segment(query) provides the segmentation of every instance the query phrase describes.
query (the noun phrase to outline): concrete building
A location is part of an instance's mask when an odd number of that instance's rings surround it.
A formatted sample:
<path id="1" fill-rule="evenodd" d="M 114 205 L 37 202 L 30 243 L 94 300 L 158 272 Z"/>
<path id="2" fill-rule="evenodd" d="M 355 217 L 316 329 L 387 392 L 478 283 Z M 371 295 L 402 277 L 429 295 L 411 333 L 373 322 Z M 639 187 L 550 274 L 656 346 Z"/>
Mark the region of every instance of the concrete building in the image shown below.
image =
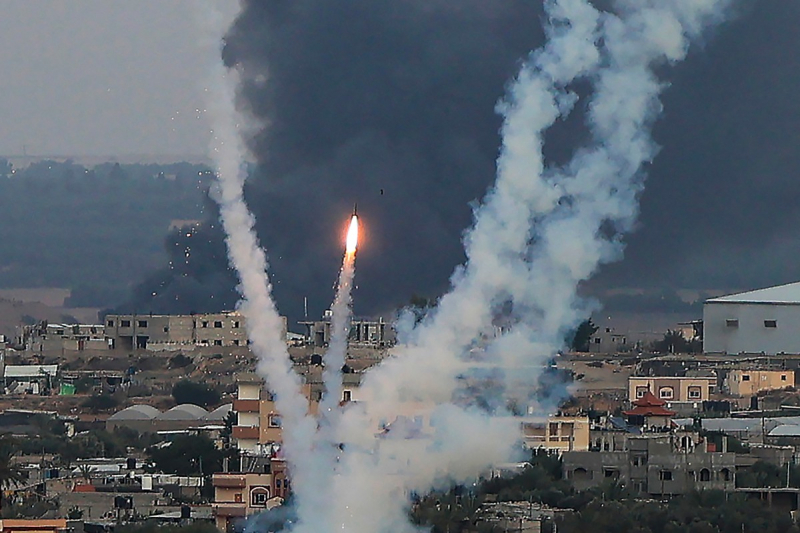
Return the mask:
<path id="1" fill-rule="evenodd" d="M 217 528 L 222 532 L 231 531 L 235 522 L 253 514 L 265 511 L 283 503 L 289 492 L 289 481 L 286 475 L 285 462 L 281 459 L 273 458 L 261 468 L 261 472 L 217 473 L 213 475 L 212 482 L 214 489 L 214 502 L 211 507 Z"/>
<path id="2" fill-rule="evenodd" d="M 56 386 L 58 370 L 58 365 L 4 365 L 2 369 L 3 373 L 4 389 L 7 394 L 46 394 L 52 391 Z"/>
<path id="3" fill-rule="evenodd" d="M 348 337 L 348 344 L 366 347 L 384 347 L 393 345 L 396 341 L 396 333 L 391 324 L 384 322 L 383 317 L 375 319 L 353 319 Z M 328 346 L 331 339 L 331 324 L 332 314 L 327 310 L 322 321 L 306 321 L 299 324 L 306 326 L 306 342 L 313 346 L 320 347 Z"/>
<path id="4" fill-rule="evenodd" d="M 800 337 L 796 333 L 800 328 L 800 282 L 710 299 L 705 302 L 703 313 L 703 348 L 705 353 L 726 353 L 730 354 L 751 353 L 761 353 L 772 355 L 784 353 L 793 354 L 800 354 Z"/>
<path id="5" fill-rule="evenodd" d="M 187 315 L 106 315 L 104 332 L 112 348 L 129 350 L 134 349 L 146 349 L 155 351 L 179 349 L 188 346 L 247 346 L 247 336 L 244 317 L 239 312 L 225 311 L 218 313 Z M 283 332 L 286 337 L 286 320 L 283 316 Z"/>
<path id="6" fill-rule="evenodd" d="M 587 451 L 589 447 L 590 425 L 588 417 L 582 416 L 550 416 L 546 420 L 536 421 L 522 421 L 523 440 L 528 448 L 535 449 L 544 449 L 559 453 L 567 451 Z"/>
<path id="7" fill-rule="evenodd" d="M 280 414 L 277 410 L 273 395 L 265 389 L 264 381 L 258 376 L 253 374 L 243 374 L 237 377 L 237 395 L 233 405 L 233 410 L 237 415 L 237 421 L 232 430 L 232 443 L 245 454 L 258 455 L 270 454 L 274 449 L 282 443 L 282 424 Z M 318 407 L 318 401 L 310 401 L 310 411 L 316 414 Z M 311 389 L 310 385 L 305 385 L 304 390 L 307 397 L 311 399 Z"/>
<path id="8" fill-rule="evenodd" d="M 109 348 L 109 344 L 106 338 L 103 325 L 77 324 L 50 324 L 45 321 L 34 325 L 28 325 L 18 328 L 16 341 L 18 345 L 23 346 L 25 350 L 36 354 L 47 353 L 51 354 L 65 351 L 104 350 Z"/>
<path id="9" fill-rule="evenodd" d="M 725 451 L 716 452 L 702 446 L 686 445 L 689 441 L 672 434 L 661 435 L 651 434 L 647 435 L 631 435 L 626 438 L 624 449 L 616 451 L 565 452 L 562 456 L 564 477 L 569 480 L 578 491 L 599 485 L 609 479 L 616 480 L 640 495 L 653 497 L 682 494 L 695 490 L 708 489 L 731 490 L 735 489 L 736 454 Z"/>
<path id="10" fill-rule="evenodd" d="M 662 376 L 631 376 L 628 380 L 628 401 L 632 403 L 636 400 L 643 398 L 648 391 L 657 398 L 666 401 L 672 409 L 681 406 L 675 404 L 699 404 L 710 399 L 711 395 L 716 391 L 716 377 Z"/>
<path id="11" fill-rule="evenodd" d="M 629 351 L 631 347 L 628 343 L 628 339 L 626 334 L 618 332 L 612 327 L 598 327 L 598 330 L 591 337 L 589 341 L 589 353 L 610 354 Z"/>
<path id="12" fill-rule="evenodd" d="M 795 373 L 791 370 L 751 370 L 735 369 L 728 372 L 725 381 L 726 388 L 731 395 L 736 396 L 753 396 L 763 391 L 784 389 L 795 385 Z"/>

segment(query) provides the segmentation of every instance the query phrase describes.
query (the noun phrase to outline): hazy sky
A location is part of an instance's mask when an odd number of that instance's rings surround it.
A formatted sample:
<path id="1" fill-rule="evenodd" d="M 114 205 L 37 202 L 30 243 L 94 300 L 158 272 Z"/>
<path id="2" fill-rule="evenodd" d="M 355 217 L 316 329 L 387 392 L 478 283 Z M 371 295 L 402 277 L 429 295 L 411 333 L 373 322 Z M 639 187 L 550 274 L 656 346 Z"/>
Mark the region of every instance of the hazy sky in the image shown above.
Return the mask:
<path id="1" fill-rule="evenodd" d="M 209 53 L 201 46 L 203 33 L 199 22 L 208 8 L 216 6 L 230 14 L 237 4 L 231 0 L 3 0 L 0 21 L 0 122 L 0 155 L 20 155 L 25 144 L 28 154 L 52 155 L 205 154 L 207 145 L 206 122 L 196 110 L 203 110 L 202 88 L 208 71 Z"/>

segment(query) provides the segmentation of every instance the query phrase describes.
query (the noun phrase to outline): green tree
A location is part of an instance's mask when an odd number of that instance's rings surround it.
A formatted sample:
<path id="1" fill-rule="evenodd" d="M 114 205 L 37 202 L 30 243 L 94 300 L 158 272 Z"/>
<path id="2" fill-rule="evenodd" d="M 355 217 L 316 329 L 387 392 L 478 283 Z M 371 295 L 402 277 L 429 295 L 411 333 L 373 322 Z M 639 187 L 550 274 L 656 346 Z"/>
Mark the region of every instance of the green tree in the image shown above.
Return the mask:
<path id="1" fill-rule="evenodd" d="M 212 440 L 203 435 L 187 435 L 179 437 L 163 446 L 153 447 L 148 452 L 151 460 L 155 463 L 156 467 L 163 472 L 182 476 L 201 475 L 208 476 L 221 470 L 223 453 L 217 449 Z"/>
<path id="2" fill-rule="evenodd" d="M 185 403 L 197 405 L 205 408 L 219 403 L 220 399 L 220 393 L 207 385 L 186 380 L 182 380 L 173 387 L 172 396 L 177 404 L 183 404 Z"/>
<path id="3" fill-rule="evenodd" d="M 82 406 L 90 409 L 92 413 L 96 413 L 113 409 L 119 405 L 119 401 L 111 395 L 105 394 L 95 394 L 83 401 Z"/>
<path id="4" fill-rule="evenodd" d="M 4 490 L 14 486 L 19 485 L 28 478 L 20 465 L 15 462 L 15 457 L 18 452 L 18 447 L 16 442 L 13 438 L 6 435 L 0 435 L 0 489 Z M 2 507 L 2 502 L 3 498 L 0 493 L 0 507 Z"/>
<path id="5" fill-rule="evenodd" d="M 592 336 L 597 332 L 598 328 L 592 321 L 591 318 L 582 322 L 576 329 L 569 344 L 571 350 L 577 352 L 588 352 L 590 349 L 590 341 Z"/>

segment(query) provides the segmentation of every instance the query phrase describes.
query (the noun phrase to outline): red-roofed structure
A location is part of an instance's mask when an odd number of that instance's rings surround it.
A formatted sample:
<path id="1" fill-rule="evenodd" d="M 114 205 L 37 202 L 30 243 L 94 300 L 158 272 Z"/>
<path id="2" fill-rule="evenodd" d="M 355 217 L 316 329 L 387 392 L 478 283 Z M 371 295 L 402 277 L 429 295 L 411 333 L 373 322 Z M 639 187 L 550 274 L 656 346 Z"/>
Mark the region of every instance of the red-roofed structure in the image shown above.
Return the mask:
<path id="1" fill-rule="evenodd" d="M 664 407 L 666 402 L 657 398 L 648 390 L 642 397 L 632 402 L 634 406 L 631 410 L 623 412 L 627 419 L 628 424 L 632 426 L 663 428 L 669 428 L 672 424 L 671 418 L 677 413 Z"/>
<path id="2" fill-rule="evenodd" d="M 666 402 L 657 398 L 648 390 L 642 397 L 632 402 L 635 407 L 631 410 L 623 412 L 624 415 L 629 416 L 654 416 L 671 417 L 676 415 L 676 412 L 669 410 L 665 408 Z"/>

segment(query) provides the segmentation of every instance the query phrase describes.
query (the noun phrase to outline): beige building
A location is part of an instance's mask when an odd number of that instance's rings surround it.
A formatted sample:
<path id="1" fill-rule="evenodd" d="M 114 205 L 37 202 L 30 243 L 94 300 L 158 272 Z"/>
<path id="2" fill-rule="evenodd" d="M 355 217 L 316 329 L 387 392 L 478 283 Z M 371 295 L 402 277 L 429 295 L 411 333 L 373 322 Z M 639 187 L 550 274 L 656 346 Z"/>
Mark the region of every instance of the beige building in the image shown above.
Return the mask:
<path id="1" fill-rule="evenodd" d="M 221 532 L 231 531 L 235 522 L 253 514 L 261 512 L 282 504 L 289 492 L 289 483 L 286 475 L 285 462 L 280 459 L 272 459 L 263 473 L 217 473 L 213 475 L 212 482 L 214 489 L 214 501 L 212 505 L 212 511 L 216 526 Z"/>
<path id="2" fill-rule="evenodd" d="M 127 349 L 169 350 L 178 349 L 188 346 L 247 346 L 247 337 L 244 316 L 236 311 L 226 311 L 218 313 L 187 315 L 106 315 L 104 327 L 105 336 L 112 348 Z M 282 316 L 284 339 L 286 336 L 286 318 Z"/>
<path id="3" fill-rule="evenodd" d="M 78 324 L 49 324 L 44 321 L 34 325 L 28 325 L 18 328 L 16 341 L 19 345 L 24 346 L 26 351 L 38 354 L 51 354 L 66 351 L 101 350 L 109 348 L 109 344 L 105 336 L 104 327 L 100 325 Z"/>
<path id="4" fill-rule="evenodd" d="M 272 394 L 265 389 L 263 380 L 255 374 L 243 374 L 237 378 L 237 396 L 233 404 L 233 411 L 237 413 L 237 423 L 232 429 L 232 438 L 236 447 L 244 452 L 257 454 L 266 453 L 272 444 L 280 444 L 282 440 L 282 426 L 280 414 L 277 410 Z M 313 400 L 310 404 L 310 411 L 316 414 L 318 407 L 318 402 Z M 307 397 L 311 395 L 311 387 L 307 385 L 303 387 Z"/>
<path id="5" fill-rule="evenodd" d="M 654 377 L 630 376 L 628 383 L 628 401 L 632 402 L 643 397 L 649 391 L 657 398 L 670 404 L 681 403 L 697 403 L 709 400 L 716 387 L 716 377 L 678 377 L 674 376 Z"/>
<path id="6" fill-rule="evenodd" d="M 537 421 L 523 421 L 522 426 L 524 443 L 531 449 L 537 449 L 542 448 L 560 453 L 567 451 L 585 451 L 589 450 L 590 434 L 590 425 L 588 417 L 582 416 L 551 416 L 545 420 Z"/>
<path id="7" fill-rule="evenodd" d="M 795 385 L 795 375 L 793 370 L 750 370 L 736 369 L 730 371 L 727 376 L 725 383 L 730 394 L 734 396 L 752 396 L 762 391 L 783 389 Z"/>

